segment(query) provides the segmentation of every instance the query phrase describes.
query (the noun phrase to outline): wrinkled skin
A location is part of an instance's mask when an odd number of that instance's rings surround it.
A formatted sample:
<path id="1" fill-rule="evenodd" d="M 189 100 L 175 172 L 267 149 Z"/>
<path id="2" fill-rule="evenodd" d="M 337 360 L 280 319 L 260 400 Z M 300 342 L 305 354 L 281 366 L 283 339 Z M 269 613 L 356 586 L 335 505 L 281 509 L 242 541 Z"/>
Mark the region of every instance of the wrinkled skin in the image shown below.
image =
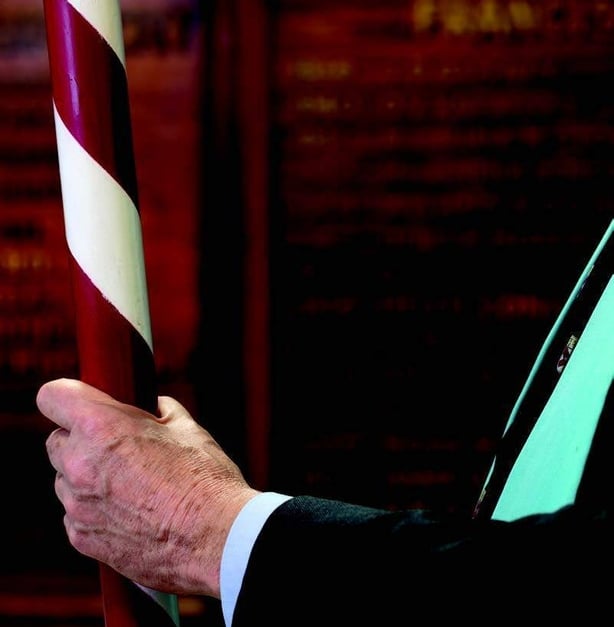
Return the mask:
<path id="1" fill-rule="evenodd" d="M 220 598 L 220 563 L 224 544 L 231 525 L 243 505 L 258 493 L 246 483 L 240 470 L 205 429 L 194 420 L 183 406 L 171 397 L 159 396 L 159 417 L 125 404 L 82 382 L 69 379 L 59 379 L 42 385 L 37 396 L 37 405 L 42 414 L 59 426 L 48 437 L 46 444 L 50 461 L 56 472 L 55 491 L 65 510 L 64 523 L 70 543 L 81 553 L 108 565 L 126 577 L 150 588 L 178 594 L 201 594 Z"/>

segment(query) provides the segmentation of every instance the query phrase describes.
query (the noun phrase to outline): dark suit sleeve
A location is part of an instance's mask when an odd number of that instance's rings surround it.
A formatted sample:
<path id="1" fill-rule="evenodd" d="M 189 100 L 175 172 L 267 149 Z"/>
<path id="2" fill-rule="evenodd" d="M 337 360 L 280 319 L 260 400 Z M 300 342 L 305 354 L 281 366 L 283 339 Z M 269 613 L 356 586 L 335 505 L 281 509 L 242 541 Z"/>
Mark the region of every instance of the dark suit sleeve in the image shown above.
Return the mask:
<path id="1" fill-rule="evenodd" d="M 391 512 L 309 497 L 296 497 L 280 506 L 269 519 L 254 545 L 234 614 L 233 627 L 265 627 L 309 625 L 315 627 L 414 625 L 424 620 L 437 625 L 449 620 L 494 625 L 517 620 L 524 623 L 542 619 L 551 623 L 581 612 L 584 624 L 591 624 L 590 615 L 601 616 L 600 623 L 613 613 L 604 590 L 611 563 L 611 531 L 607 511 L 590 511 L 571 506 L 551 514 L 535 515 L 510 523 L 451 516 L 439 517 L 424 511 Z"/>

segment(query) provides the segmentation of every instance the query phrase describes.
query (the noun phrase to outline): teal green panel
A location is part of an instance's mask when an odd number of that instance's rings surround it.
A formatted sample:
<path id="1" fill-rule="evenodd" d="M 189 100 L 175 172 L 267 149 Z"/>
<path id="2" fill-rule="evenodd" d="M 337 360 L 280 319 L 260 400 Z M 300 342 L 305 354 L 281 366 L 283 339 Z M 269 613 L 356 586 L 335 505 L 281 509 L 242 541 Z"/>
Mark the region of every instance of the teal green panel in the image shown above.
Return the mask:
<path id="1" fill-rule="evenodd" d="M 509 520 L 528 514 L 553 511 L 574 501 L 598 419 L 609 387 L 614 377 L 614 279 L 610 279 L 607 287 L 594 310 L 553 392 L 518 457 L 512 469 L 492 516 L 497 519 Z"/>

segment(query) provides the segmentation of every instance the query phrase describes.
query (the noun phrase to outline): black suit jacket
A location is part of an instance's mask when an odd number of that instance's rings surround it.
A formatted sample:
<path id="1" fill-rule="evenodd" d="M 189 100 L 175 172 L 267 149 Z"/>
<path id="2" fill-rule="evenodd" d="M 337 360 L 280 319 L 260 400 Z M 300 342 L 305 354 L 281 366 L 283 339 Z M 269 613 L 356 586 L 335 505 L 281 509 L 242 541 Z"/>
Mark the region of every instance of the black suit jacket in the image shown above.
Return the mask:
<path id="1" fill-rule="evenodd" d="M 266 523 L 253 549 L 235 611 L 233 627 L 261 627 L 309 625 L 315 627 L 465 624 L 469 625 L 532 624 L 539 620 L 551 624 L 561 621 L 587 625 L 611 623 L 614 588 L 611 582 L 612 554 L 611 524 L 607 507 L 569 506 L 551 514 L 533 515 L 510 523 L 456 516 L 437 516 L 424 511 L 390 512 L 300 495 L 280 506 Z"/>
<path id="2" fill-rule="evenodd" d="M 233 627 L 275 627 L 279 626 L 348 627 L 431 624 L 496 625 L 572 622 L 584 626 L 613 623 L 614 587 L 612 575 L 612 466 L 614 434 L 614 382 L 607 394 L 574 504 L 550 513 L 536 514 L 508 522 L 496 521 L 484 516 L 441 515 L 421 510 L 391 512 L 306 496 L 295 497 L 279 507 L 265 524 L 253 548 L 235 610 Z"/>

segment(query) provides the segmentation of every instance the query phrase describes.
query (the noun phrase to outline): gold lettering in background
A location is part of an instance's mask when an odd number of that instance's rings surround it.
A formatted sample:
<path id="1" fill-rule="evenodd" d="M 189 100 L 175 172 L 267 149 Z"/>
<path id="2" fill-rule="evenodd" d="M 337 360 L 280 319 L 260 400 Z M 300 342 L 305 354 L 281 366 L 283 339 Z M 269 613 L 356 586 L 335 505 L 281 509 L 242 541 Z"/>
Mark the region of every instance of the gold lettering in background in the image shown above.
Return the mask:
<path id="1" fill-rule="evenodd" d="M 442 31 L 453 34 L 517 33 L 538 30 L 542 33 L 549 30 L 561 31 L 570 33 L 585 30 L 589 25 L 591 29 L 611 29 L 614 10 L 611 3 L 600 0 L 590 2 L 586 0 L 553 0 L 547 1 L 507 0 L 415 0 L 410 11 L 410 18 L 415 32 Z"/>

